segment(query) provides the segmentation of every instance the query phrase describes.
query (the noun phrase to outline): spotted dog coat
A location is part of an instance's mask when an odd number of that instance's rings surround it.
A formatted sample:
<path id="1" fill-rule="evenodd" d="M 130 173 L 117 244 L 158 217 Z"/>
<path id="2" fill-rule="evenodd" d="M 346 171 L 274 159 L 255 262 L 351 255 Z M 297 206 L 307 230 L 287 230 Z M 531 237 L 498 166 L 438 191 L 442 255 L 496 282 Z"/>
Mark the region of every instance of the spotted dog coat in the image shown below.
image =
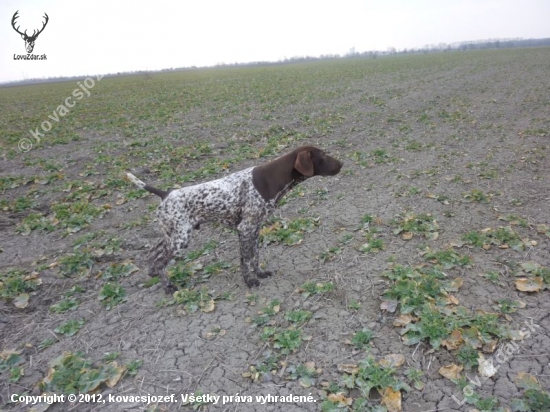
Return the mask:
<path id="1" fill-rule="evenodd" d="M 264 278 L 270 276 L 270 272 L 259 270 L 258 240 L 261 223 L 272 213 L 280 199 L 297 184 L 306 179 L 315 175 L 328 176 L 336 175 L 342 167 L 341 162 L 327 155 L 321 150 L 311 146 L 303 146 L 266 164 L 246 169 L 216 180 L 171 191 L 165 191 L 149 186 L 128 172 L 126 177 L 137 186 L 161 197 L 162 201 L 156 212 L 165 236 L 150 250 L 150 276 L 160 276 L 167 294 L 174 289 L 165 272 L 165 268 L 173 257 L 181 256 L 184 250 L 188 246 L 193 229 L 198 229 L 201 223 L 216 221 L 232 228 L 236 228 L 239 236 L 241 257 L 241 269 L 245 283 L 250 287 L 259 285 L 259 281 L 254 277 Z"/>

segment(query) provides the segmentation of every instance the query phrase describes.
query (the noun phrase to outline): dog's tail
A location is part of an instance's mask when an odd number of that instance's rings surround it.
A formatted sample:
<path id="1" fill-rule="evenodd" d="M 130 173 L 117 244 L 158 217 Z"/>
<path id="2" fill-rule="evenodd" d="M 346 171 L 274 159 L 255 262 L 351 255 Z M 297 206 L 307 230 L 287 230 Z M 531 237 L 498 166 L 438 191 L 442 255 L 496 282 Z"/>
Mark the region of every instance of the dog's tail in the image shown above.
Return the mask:
<path id="1" fill-rule="evenodd" d="M 133 183 L 137 186 L 142 189 L 144 189 L 158 196 L 163 200 L 169 195 L 170 191 L 165 191 L 148 185 L 144 182 L 135 177 L 134 175 L 130 173 L 126 173 L 127 180 L 131 181 Z"/>

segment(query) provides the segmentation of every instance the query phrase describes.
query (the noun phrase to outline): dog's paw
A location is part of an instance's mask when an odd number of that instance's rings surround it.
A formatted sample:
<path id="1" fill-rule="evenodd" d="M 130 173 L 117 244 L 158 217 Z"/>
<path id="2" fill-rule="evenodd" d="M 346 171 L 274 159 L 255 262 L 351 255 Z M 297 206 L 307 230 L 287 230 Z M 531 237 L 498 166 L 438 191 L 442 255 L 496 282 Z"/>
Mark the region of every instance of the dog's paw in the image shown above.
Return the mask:
<path id="1" fill-rule="evenodd" d="M 264 279 L 269 277 L 273 275 L 273 272 L 269 271 L 259 271 L 256 273 L 257 277 Z"/>
<path id="2" fill-rule="evenodd" d="M 260 285 L 260 283 L 257 279 L 253 278 L 247 278 L 246 277 L 245 282 L 249 288 L 256 287 Z"/>
<path id="3" fill-rule="evenodd" d="M 171 295 L 178 290 L 176 286 L 172 283 L 171 282 L 166 284 L 165 283 L 164 288 L 165 292 L 167 295 Z"/>

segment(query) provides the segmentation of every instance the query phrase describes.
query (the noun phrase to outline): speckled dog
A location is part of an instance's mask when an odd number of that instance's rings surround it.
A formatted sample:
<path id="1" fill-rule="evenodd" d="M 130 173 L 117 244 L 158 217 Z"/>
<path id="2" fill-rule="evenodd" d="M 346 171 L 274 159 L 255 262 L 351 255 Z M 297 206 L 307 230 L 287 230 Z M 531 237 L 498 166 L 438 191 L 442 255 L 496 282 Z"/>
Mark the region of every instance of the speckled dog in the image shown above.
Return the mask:
<path id="1" fill-rule="evenodd" d="M 170 293 L 175 289 L 165 273 L 165 268 L 173 257 L 181 256 L 184 250 L 188 246 L 192 229 L 198 229 L 201 223 L 215 221 L 237 229 L 240 243 L 241 259 L 241 269 L 245 283 L 250 287 L 259 285 L 258 278 L 267 278 L 272 273 L 259 270 L 258 241 L 261 223 L 272 213 L 280 199 L 297 184 L 312 176 L 334 176 L 341 170 L 342 162 L 327 155 L 320 149 L 310 146 L 303 146 L 264 165 L 249 168 L 232 174 L 220 179 L 171 191 L 165 191 L 149 186 L 128 172 L 126 177 L 137 186 L 161 197 L 162 201 L 156 212 L 165 236 L 150 250 L 150 276 L 160 276 L 166 292 Z"/>

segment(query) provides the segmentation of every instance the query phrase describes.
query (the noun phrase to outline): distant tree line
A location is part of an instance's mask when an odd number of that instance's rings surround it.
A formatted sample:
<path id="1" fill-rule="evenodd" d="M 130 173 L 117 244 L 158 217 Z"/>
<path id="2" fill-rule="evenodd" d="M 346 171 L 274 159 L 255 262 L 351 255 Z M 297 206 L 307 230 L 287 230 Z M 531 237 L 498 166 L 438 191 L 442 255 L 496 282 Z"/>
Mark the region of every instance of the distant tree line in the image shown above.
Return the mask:
<path id="1" fill-rule="evenodd" d="M 394 47 L 390 47 L 384 51 L 370 51 L 358 52 L 352 47 L 346 55 L 332 54 L 327 54 L 316 57 L 308 56 L 300 56 L 288 58 L 274 62 L 272 61 L 262 61 L 242 63 L 219 63 L 214 67 L 237 67 L 260 66 L 269 66 L 302 62 L 360 57 L 368 57 L 375 58 L 379 56 L 401 54 L 418 54 L 423 53 L 467 51 L 474 50 L 531 47 L 543 47 L 550 46 L 550 38 L 534 39 L 526 39 L 517 38 L 513 39 L 494 39 L 452 43 L 428 44 L 421 48 L 413 48 L 398 50 Z M 32 79 L 28 79 L 0 84 L 0 87 L 16 86 L 21 84 L 42 83 L 80 80 L 84 76 L 61 77 L 55 77 Z M 132 71 L 112 73 L 104 75 L 106 77 L 129 76 L 142 76 L 144 80 L 152 79 L 155 72 L 139 70 L 140 71 Z M 193 67 L 167 68 L 156 72 L 166 72 L 189 70 L 196 70 L 204 67 L 191 66 Z"/>
<path id="2" fill-rule="evenodd" d="M 490 49 L 509 48 L 532 47 L 539 47 L 550 46 L 550 38 L 536 39 L 526 39 L 517 38 L 513 39 L 497 39 L 481 40 L 465 42 L 461 42 L 449 44 L 445 43 L 433 44 L 426 45 L 422 48 L 417 50 L 413 49 L 409 50 L 409 52 L 427 52 L 450 51 L 460 51 L 475 50 Z"/>
<path id="3" fill-rule="evenodd" d="M 517 38 L 515 39 L 497 39 L 470 41 L 466 42 L 448 43 L 428 44 L 421 48 L 413 48 L 398 50 L 394 47 L 390 47 L 385 51 L 376 51 L 356 52 L 353 47 L 344 57 L 376 57 L 381 55 L 430 53 L 437 52 L 463 51 L 474 50 L 510 48 L 533 47 L 543 47 L 550 46 L 550 38 L 534 39 L 525 39 Z"/>

